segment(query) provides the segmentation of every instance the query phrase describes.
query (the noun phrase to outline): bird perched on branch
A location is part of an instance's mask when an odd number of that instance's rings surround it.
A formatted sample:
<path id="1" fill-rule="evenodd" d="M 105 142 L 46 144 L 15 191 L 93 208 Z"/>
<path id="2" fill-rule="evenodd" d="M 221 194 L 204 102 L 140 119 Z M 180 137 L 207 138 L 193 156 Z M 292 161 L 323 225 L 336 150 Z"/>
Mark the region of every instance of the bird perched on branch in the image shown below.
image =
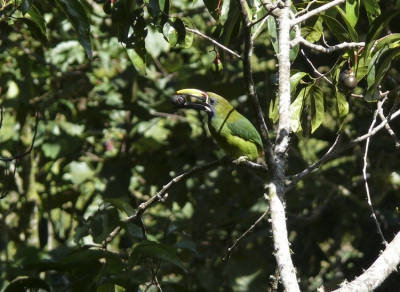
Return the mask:
<path id="1" fill-rule="evenodd" d="M 258 157 L 263 148 L 261 139 L 259 134 L 251 122 L 233 108 L 233 106 L 224 98 L 212 92 L 206 92 L 196 89 L 183 89 L 178 91 L 171 97 L 170 101 L 175 108 L 181 108 L 201 110 L 207 113 L 208 117 L 208 127 L 213 137 L 223 150 L 234 157 L 238 163 L 244 160 L 253 160 Z M 187 100 L 191 97 L 198 98 L 201 102 L 191 102 Z"/>

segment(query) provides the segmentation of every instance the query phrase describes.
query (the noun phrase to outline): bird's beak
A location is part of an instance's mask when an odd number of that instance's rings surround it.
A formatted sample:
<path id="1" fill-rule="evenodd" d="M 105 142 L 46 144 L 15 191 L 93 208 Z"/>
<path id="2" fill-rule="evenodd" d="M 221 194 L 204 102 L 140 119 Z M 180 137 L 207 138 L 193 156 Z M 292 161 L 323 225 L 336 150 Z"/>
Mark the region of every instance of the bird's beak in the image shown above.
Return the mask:
<path id="1" fill-rule="evenodd" d="M 211 112 L 211 107 L 209 103 L 209 97 L 207 93 L 203 91 L 196 89 L 181 89 L 183 90 L 179 90 L 174 94 L 177 95 L 192 97 L 199 99 L 202 102 L 194 102 L 186 101 L 186 102 L 179 105 L 175 105 L 176 108 L 185 108 L 189 109 L 202 110 L 206 112 Z"/>

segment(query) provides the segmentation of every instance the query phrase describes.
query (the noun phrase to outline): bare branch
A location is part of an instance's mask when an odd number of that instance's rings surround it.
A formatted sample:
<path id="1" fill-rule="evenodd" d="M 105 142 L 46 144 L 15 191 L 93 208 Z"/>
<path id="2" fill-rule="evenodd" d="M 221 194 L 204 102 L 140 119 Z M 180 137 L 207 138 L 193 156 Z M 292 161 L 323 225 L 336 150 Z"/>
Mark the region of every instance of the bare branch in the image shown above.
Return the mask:
<path id="1" fill-rule="evenodd" d="M 394 238 L 391 243 L 387 246 L 385 250 L 369 268 L 362 274 L 357 278 L 349 283 L 344 285 L 340 288 L 334 291 L 337 292 L 355 292 L 353 291 L 362 292 L 373 291 L 394 271 L 396 270 L 397 266 L 400 262 L 400 231 Z"/>
<path id="2" fill-rule="evenodd" d="M 373 218 L 377 228 L 378 233 L 381 237 L 383 243 L 387 246 L 387 242 L 381 230 L 380 225 L 376 217 L 376 216 L 371 200 L 368 183 L 367 176 L 367 169 L 368 161 L 367 163 L 368 155 L 369 144 L 371 136 L 366 139 L 365 154 L 364 152 L 363 162 L 364 160 L 363 167 L 363 175 L 367 197 L 367 201 L 371 211 L 372 215 Z M 382 101 L 378 101 L 377 105 L 377 109 L 374 114 L 373 119 L 368 132 L 369 134 L 373 129 L 374 125 L 375 125 L 378 112 L 382 109 L 383 104 L 387 98 L 386 98 Z"/>
<path id="3" fill-rule="evenodd" d="M 299 43 L 309 48 L 319 52 L 326 53 L 331 53 L 335 51 L 354 48 L 364 47 L 366 43 L 362 42 L 350 42 L 352 43 L 345 42 L 332 46 L 327 47 L 320 45 L 314 44 L 309 42 L 300 35 L 296 35 L 296 36 L 291 42 L 291 48 Z"/>
<path id="4" fill-rule="evenodd" d="M 341 4 L 345 2 L 345 0 L 334 0 L 313 10 L 309 11 L 308 13 L 304 14 L 301 16 L 296 18 L 291 21 L 291 26 L 297 25 L 298 24 L 304 21 L 313 16 L 329 9 L 337 5 Z"/>
<path id="5" fill-rule="evenodd" d="M 265 212 L 258 218 L 254 224 L 250 226 L 250 228 L 243 233 L 235 242 L 229 249 L 228 247 L 228 252 L 226 256 L 222 259 L 224 260 L 229 259 L 231 255 L 233 250 L 239 242 L 242 239 L 252 230 L 253 230 L 256 225 L 268 214 L 269 210 L 269 208 L 267 208 Z"/>
<path id="6" fill-rule="evenodd" d="M 186 27 L 186 30 L 193 33 L 198 35 L 206 39 L 215 45 L 219 47 L 225 51 L 231 54 L 240 59 L 243 59 L 243 57 L 226 47 L 221 44 L 210 37 L 205 35 L 199 31 L 197 30 Z"/>
<path id="7" fill-rule="evenodd" d="M 146 239 L 146 235 L 143 223 L 141 221 L 141 215 L 150 207 L 158 202 L 163 201 L 168 197 L 167 191 L 171 189 L 175 185 L 181 181 L 184 181 L 190 177 L 194 175 L 209 169 L 219 166 L 223 164 L 222 160 L 216 160 L 194 168 L 187 172 L 178 176 L 173 179 L 166 185 L 154 196 L 147 201 L 139 205 L 139 207 L 135 214 L 128 217 L 123 220 L 123 222 L 132 222 L 137 220 L 141 226 L 142 232 Z M 102 243 L 102 245 L 105 249 L 108 244 L 112 242 L 122 229 L 123 227 L 119 226 L 114 229 Z"/>
<path id="8" fill-rule="evenodd" d="M 292 180 L 285 190 L 286 192 L 293 188 L 296 184 L 314 170 L 318 168 L 328 161 L 334 158 L 341 153 L 346 150 L 374 135 L 379 131 L 390 121 L 396 118 L 400 115 L 400 110 L 398 110 L 389 118 L 383 121 L 370 132 L 351 141 L 337 149 L 331 152 L 326 153 L 323 157 L 303 171 L 291 177 L 291 181 Z"/>

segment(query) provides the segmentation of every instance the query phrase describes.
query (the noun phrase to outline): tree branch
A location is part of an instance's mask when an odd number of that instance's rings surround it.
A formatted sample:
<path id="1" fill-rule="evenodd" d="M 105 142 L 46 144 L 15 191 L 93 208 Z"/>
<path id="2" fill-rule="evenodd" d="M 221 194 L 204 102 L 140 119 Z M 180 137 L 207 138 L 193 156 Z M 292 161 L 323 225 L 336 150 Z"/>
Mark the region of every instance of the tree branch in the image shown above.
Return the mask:
<path id="1" fill-rule="evenodd" d="M 260 131 L 266 157 L 266 161 L 269 168 L 273 168 L 275 163 L 273 158 L 272 145 L 268 135 L 268 129 L 264 119 L 263 112 L 260 105 L 252 76 L 252 70 L 251 61 L 253 45 L 253 42 L 251 34 L 251 28 L 252 24 L 248 16 L 246 6 L 247 4 L 245 0 L 238 0 L 241 15 L 244 28 L 244 50 L 243 65 L 244 77 L 246 85 L 248 95 L 252 103 L 253 109 L 255 113 L 257 124 Z"/>
<path id="2" fill-rule="evenodd" d="M 208 36 L 204 35 L 204 34 L 197 30 L 186 27 L 186 30 L 193 33 L 198 35 L 206 39 L 215 45 L 219 47 L 225 51 L 231 54 L 240 59 L 243 59 L 243 57 L 226 47 L 221 44 L 212 38 Z"/>
<path id="3" fill-rule="evenodd" d="M 330 160 L 334 158 L 344 151 L 352 147 L 361 142 L 374 135 L 384 127 L 390 121 L 396 118 L 400 115 L 400 109 L 392 115 L 387 119 L 383 121 L 370 132 L 351 141 L 337 149 L 333 151 L 328 151 L 323 157 L 303 171 L 291 177 L 291 181 L 289 185 L 285 189 L 286 192 L 293 188 L 298 182 L 308 175 L 314 170 L 318 168 Z"/>
<path id="4" fill-rule="evenodd" d="M 396 270 L 397 266 L 400 262 L 400 231 L 386 248 L 385 250 L 371 266 L 362 274 L 357 278 L 349 283 L 344 285 L 340 288 L 334 291 L 337 292 L 355 292 L 353 291 L 361 292 L 372 291 L 380 285 L 392 272 Z"/>
<path id="5" fill-rule="evenodd" d="M 293 26 L 298 24 L 304 21 L 313 16 L 331 8 L 337 5 L 341 4 L 345 2 L 345 0 L 334 0 L 313 10 L 312 10 L 307 13 L 292 20 L 290 25 Z"/>

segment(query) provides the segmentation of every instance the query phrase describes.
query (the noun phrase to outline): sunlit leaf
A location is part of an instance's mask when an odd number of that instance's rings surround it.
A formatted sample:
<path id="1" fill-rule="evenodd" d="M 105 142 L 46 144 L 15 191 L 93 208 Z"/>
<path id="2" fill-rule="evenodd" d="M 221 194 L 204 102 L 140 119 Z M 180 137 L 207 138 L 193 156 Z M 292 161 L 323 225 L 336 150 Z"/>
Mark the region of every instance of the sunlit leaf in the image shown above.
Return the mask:
<path id="1" fill-rule="evenodd" d="M 305 101 L 309 96 L 311 88 L 312 90 L 313 85 L 305 87 L 301 90 L 293 102 L 290 106 L 291 120 L 291 130 L 296 133 L 302 131 L 301 122 L 301 118 Z"/>
<path id="2" fill-rule="evenodd" d="M 375 18 L 377 16 L 381 14 L 381 11 L 379 6 L 378 1 L 374 0 L 363 0 L 365 9 L 366 9 L 369 22 L 371 23 Z"/>
<path id="3" fill-rule="evenodd" d="M 350 38 L 348 31 L 341 25 L 339 21 L 332 17 L 327 15 L 323 15 L 321 14 L 320 16 L 328 27 L 331 32 L 335 35 L 340 42 L 344 42 L 349 40 Z"/>
<path id="4" fill-rule="evenodd" d="M 365 52 L 365 58 L 367 58 L 370 53 L 370 51 L 372 47 L 383 30 L 389 23 L 392 18 L 396 16 L 400 13 L 400 10 L 388 10 L 383 13 L 375 19 L 372 23 L 366 36 L 364 54 Z"/>
<path id="5" fill-rule="evenodd" d="M 349 112 L 349 105 L 347 101 L 345 95 L 338 91 L 336 93 L 337 109 L 339 120 L 339 132 L 341 128 L 342 128 L 344 120 L 348 114 Z"/>
<path id="6" fill-rule="evenodd" d="M 360 0 L 347 0 L 346 3 L 346 10 L 345 8 L 346 13 L 346 17 L 352 27 L 356 27 L 355 26 L 357 23 L 359 18 Z"/>
<path id="7" fill-rule="evenodd" d="M 355 29 L 353 25 L 352 25 L 347 17 L 347 16 L 343 10 L 337 5 L 336 4 L 335 9 L 338 11 L 345 23 L 348 31 L 350 35 L 352 41 L 354 42 L 358 42 L 358 34 Z"/>
<path id="8" fill-rule="evenodd" d="M 314 86 L 312 90 L 310 91 L 311 103 L 311 133 L 315 132 L 315 130 L 319 128 L 323 121 L 325 116 L 325 103 L 323 93 L 318 87 Z"/>
<path id="9" fill-rule="evenodd" d="M 308 76 L 308 73 L 304 72 L 297 72 L 294 70 L 292 70 L 291 73 L 290 82 L 290 86 L 291 96 L 294 96 L 297 88 L 297 86 L 300 82 L 305 76 Z"/>

